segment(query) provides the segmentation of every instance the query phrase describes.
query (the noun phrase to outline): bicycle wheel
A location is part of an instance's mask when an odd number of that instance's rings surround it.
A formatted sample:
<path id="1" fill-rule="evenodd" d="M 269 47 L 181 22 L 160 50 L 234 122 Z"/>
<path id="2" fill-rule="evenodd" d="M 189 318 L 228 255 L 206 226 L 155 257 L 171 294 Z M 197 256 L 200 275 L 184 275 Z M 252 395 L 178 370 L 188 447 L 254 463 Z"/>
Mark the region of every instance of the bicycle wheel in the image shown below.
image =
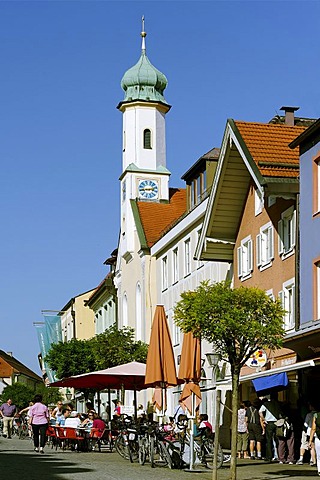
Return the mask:
<path id="1" fill-rule="evenodd" d="M 170 455 L 164 444 L 162 440 L 158 440 L 152 439 L 153 442 L 151 443 L 150 448 L 151 466 L 154 467 L 164 467 L 169 466 L 169 468 L 172 468 L 172 463 Z"/>
<path id="2" fill-rule="evenodd" d="M 121 456 L 127 460 L 130 460 L 130 451 L 126 441 L 125 441 L 124 437 L 121 434 L 116 438 L 115 443 L 115 448 L 116 450 L 119 454 Z"/>
<path id="3" fill-rule="evenodd" d="M 214 440 L 208 439 L 206 439 L 203 444 L 202 447 L 203 455 L 202 457 L 204 461 L 209 468 L 212 468 L 214 455 Z M 221 467 L 223 463 L 223 451 L 220 444 L 218 446 L 217 467 L 217 468 L 221 468 Z"/>
<path id="4" fill-rule="evenodd" d="M 146 460 L 146 440 L 145 438 L 141 438 L 140 440 L 139 438 L 139 449 L 138 453 L 139 457 L 139 461 L 140 465 L 144 465 Z"/>

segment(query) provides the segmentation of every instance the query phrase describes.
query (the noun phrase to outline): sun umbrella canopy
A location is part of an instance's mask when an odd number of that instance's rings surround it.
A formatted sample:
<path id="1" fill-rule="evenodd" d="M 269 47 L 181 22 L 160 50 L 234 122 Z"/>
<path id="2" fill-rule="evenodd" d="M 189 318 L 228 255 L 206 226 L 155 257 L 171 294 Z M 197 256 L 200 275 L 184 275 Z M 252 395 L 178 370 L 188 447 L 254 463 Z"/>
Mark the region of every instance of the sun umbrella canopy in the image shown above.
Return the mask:
<path id="1" fill-rule="evenodd" d="M 179 399 L 192 415 L 195 409 L 201 403 L 201 394 L 199 384 L 201 377 L 201 342 L 199 338 L 195 338 L 191 332 L 184 334 L 178 378 L 186 381 L 186 383 Z"/>
<path id="2" fill-rule="evenodd" d="M 98 390 L 109 388 L 119 389 L 123 388 L 126 390 L 140 390 L 145 389 L 145 377 L 146 365 L 138 362 L 132 362 L 125 364 L 107 369 L 69 377 L 50 384 L 53 387 L 71 387 L 80 389 L 83 388 L 90 388 Z"/>
<path id="3" fill-rule="evenodd" d="M 196 382 L 197 384 L 201 378 L 201 343 L 199 338 L 195 338 L 191 332 L 184 334 L 181 356 L 179 371 L 178 377 L 183 380 Z"/>
<path id="4" fill-rule="evenodd" d="M 151 333 L 146 366 L 146 370 L 145 385 L 148 387 L 159 387 L 164 388 L 168 386 L 175 386 L 179 383 L 184 383 L 177 379 L 173 349 L 168 325 L 164 308 L 162 305 L 157 305 L 154 316 Z"/>

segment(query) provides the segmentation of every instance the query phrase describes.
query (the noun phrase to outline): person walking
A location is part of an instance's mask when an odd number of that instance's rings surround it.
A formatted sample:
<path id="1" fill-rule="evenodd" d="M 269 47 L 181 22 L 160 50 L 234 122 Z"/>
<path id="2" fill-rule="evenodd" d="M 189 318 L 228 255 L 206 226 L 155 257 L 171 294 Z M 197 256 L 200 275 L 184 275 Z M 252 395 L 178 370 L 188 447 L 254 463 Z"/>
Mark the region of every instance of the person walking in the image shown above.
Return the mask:
<path id="1" fill-rule="evenodd" d="M 3 419 L 3 437 L 8 437 L 6 438 L 11 439 L 13 424 L 14 417 L 17 410 L 16 405 L 12 404 L 12 400 L 9 398 L 6 402 L 1 405 L 0 409 L 0 413 Z"/>
<path id="2" fill-rule="evenodd" d="M 276 427 L 275 423 L 281 416 L 281 411 L 280 406 L 277 400 L 273 398 L 269 399 L 265 398 L 259 410 L 260 420 L 261 425 L 263 434 L 265 434 L 266 450 L 266 456 L 265 460 L 271 462 L 276 456 L 274 453 L 274 440 L 276 445 L 275 449 L 277 455 L 278 440 L 276 436 L 275 437 Z"/>
<path id="3" fill-rule="evenodd" d="M 261 404 L 258 398 L 253 401 L 252 405 L 248 406 L 246 413 L 246 419 L 248 428 L 249 438 L 250 457 L 253 461 L 256 458 L 261 460 L 261 444 L 263 440 L 262 428 L 261 426 L 259 413 L 258 409 L 260 408 Z"/>
<path id="4" fill-rule="evenodd" d="M 30 415 L 29 422 L 32 427 L 34 443 L 34 450 L 43 454 L 46 438 L 46 432 L 49 422 L 49 411 L 47 406 L 42 403 L 42 395 L 38 394 L 39 395 L 35 395 L 34 401 L 34 405 L 30 409 Z M 39 447 L 39 438 L 40 440 L 40 450 Z"/>
<path id="5" fill-rule="evenodd" d="M 238 458 L 249 458 L 248 453 L 248 440 L 249 436 L 248 433 L 248 429 L 246 419 L 246 411 L 245 404 L 241 402 L 238 410 L 238 414 L 237 437 L 237 444 Z"/>

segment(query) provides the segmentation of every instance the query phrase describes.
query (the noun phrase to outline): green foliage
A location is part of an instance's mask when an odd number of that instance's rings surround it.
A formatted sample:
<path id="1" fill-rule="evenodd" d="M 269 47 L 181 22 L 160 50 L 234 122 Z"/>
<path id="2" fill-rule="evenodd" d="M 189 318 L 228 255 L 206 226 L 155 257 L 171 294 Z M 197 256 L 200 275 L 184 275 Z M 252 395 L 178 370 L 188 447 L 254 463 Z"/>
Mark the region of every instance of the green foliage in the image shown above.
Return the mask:
<path id="1" fill-rule="evenodd" d="M 140 341 L 134 341 L 134 329 L 130 327 L 125 327 L 119 330 L 115 324 L 107 329 L 104 333 L 98 335 L 91 339 L 91 346 L 97 370 L 109 368 L 115 366 L 133 361 L 139 361 L 145 364 L 147 355 L 147 350 L 148 346 L 144 343 Z"/>
<path id="2" fill-rule="evenodd" d="M 56 344 L 52 344 L 50 349 L 45 359 L 51 369 L 55 371 L 56 375 L 59 379 L 96 370 L 96 368 L 94 357 L 91 346 L 90 341 L 84 340 L 73 339 L 68 342 L 60 342 Z"/>
<path id="3" fill-rule="evenodd" d="M 18 410 L 28 406 L 29 402 L 33 400 L 35 393 L 33 389 L 22 383 L 14 383 L 16 384 L 6 386 L 3 390 L 2 395 L 1 393 L 0 400 L 1 404 L 6 402 L 10 398 L 13 404 L 17 406 Z"/>
<path id="4" fill-rule="evenodd" d="M 272 350 L 281 347 L 284 333 L 283 320 L 284 311 L 279 300 L 274 301 L 268 297 L 264 291 L 257 288 L 240 287 L 232 289 L 229 282 L 224 282 L 213 284 L 204 281 L 195 291 L 189 291 L 181 293 L 181 299 L 176 305 L 174 312 L 175 323 L 185 332 L 192 331 L 195 336 L 202 337 L 214 344 L 218 352 L 229 361 L 232 371 L 239 371 L 251 355 L 259 348 L 267 348 Z"/>
<path id="5" fill-rule="evenodd" d="M 60 400 L 62 400 L 62 397 L 60 393 L 59 388 L 52 387 L 52 388 L 47 387 L 43 384 L 39 384 L 36 388 L 36 393 L 42 395 L 44 404 L 49 405 L 55 404 Z"/>
<path id="6" fill-rule="evenodd" d="M 140 341 L 134 341 L 134 328 L 126 327 L 120 330 L 114 325 L 103 333 L 96 336 L 89 340 L 80 340 L 74 339 L 66 343 L 61 342 L 52 345 L 45 359 L 51 369 L 56 372 L 56 376 L 60 379 L 71 376 L 108 368 L 133 361 L 146 362 L 148 345 Z"/>

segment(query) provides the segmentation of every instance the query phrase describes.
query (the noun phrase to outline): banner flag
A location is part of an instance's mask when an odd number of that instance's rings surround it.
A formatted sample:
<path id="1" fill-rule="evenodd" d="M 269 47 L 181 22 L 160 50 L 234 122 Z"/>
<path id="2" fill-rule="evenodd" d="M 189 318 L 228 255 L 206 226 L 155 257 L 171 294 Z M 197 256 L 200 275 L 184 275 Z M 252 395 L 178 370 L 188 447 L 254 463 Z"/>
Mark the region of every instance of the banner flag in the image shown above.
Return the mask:
<path id="1" fill-rule="evenodd" d="M 44 318 L 45 324 L 48 340 L 50 345 L 53 343 L 58 343 L 63 340 L 62 339 L 61 321 L 61 317 L 58 315 L 44 315 Z"/>
<path id="2" fill-rule="evenodd" d="M 43 364 L 48 378 L 50 383 L 55 381 L 54 372 L 52 371 L 44 360 L 50 348 L 50 342 L 49 344 L 46 328 L 47 327 L 43 324 L 36 324 L 34 325 L 37 331 L 38 340 L 42 358 Z"/>

